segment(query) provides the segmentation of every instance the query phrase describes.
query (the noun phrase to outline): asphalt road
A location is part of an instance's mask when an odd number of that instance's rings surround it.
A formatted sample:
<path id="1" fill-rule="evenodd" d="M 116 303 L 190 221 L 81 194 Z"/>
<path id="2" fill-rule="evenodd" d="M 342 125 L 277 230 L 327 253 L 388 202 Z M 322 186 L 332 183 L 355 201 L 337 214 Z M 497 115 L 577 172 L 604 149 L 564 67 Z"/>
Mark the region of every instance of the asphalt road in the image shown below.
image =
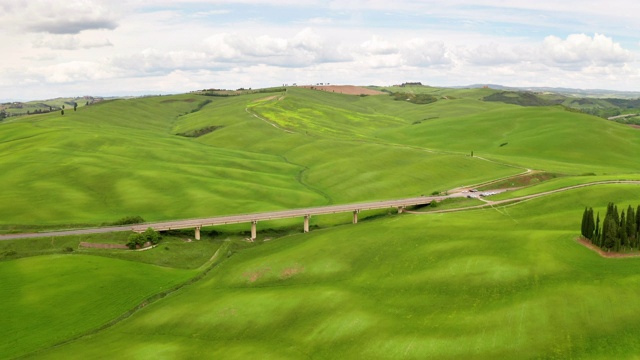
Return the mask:
<path id="1" fill-rule="evenodd" d="M 335 205 L 258 213 L 222 216 L 198 219 L 190 219 L 150 223 L 130 225 L 68 230 L 35 233 L 13 234 L 0 235 L 0 240 L 78 235 L 126 231 L 142 231 L 149 227 L 159 231 L 221 225 L 227 224 L 248 223 L 255 221 L 259 221 L 319 215 L 367 210 L 389 208 L 394 208 L 428 204 L 434 200 L 439 200 L 449 196 L 423 196 L 412 198 L 362 203 Z M 451 197 L 460 196 L 460 194 L 452 194 Z"/>
<path id="2" fill-rule="evenodd" d="M 476 192 L 461 191 L 442 196 L 424 196 L 405 199 L 349 204 L 324 206 L 248 214 L 222 216 L 198 219 L 191 219 L 120 226 L 68 230 L 34 233 L 0 235 L 0 240 L 64 236 L 104 233 L 126 231 L 142 231 L 149 227 L 159 231 L 221 225 L 227 224 L 248 223 L 255 221 L 271 220 L 328 214 L 378 209 L 404 207 L 428 204 L 435 200 L 441 200 L 447 198 L 468 196 L 477 197 L 482 193 Z M 611 180 L 582 184 L 531 195 L 499 201 L 489 201 L 485 204 L 479 206 L 460 209 L 443 210 L 443 212 L 465 210 L 509 202 L 520 201 L 546 195 L 583 187 L 606 184 L 635 184 L 640 185 L 640 181 L 632 180 Z M 506 191 L 507 189 L 491 190 L 491 195 Z"/>

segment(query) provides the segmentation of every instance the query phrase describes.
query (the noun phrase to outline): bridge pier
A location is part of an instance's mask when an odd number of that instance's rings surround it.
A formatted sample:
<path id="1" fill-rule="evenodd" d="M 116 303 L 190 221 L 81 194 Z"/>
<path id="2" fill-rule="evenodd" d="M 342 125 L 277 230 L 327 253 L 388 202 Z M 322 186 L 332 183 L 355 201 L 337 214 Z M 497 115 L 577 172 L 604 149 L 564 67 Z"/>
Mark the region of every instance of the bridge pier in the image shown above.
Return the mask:
<path id="1" fill-rule="evenodd" d="M 354 210 L 353 213 L 353 224 L 357 224 L 358 222 L 358 212 L 359 214 L 360 210 Z"/>
<path id="2" fill-rule="evenodd" d="M 200 240 L 201 238 L 200 231 L 201 227 L 196 227 L 195 230 L 195 240 Z"/>
<path id="3" fill-rule="evenodd" d="M 308 233 L 309 231 L 309 223 L 310 215 L 305 215 L 304 218 L 304 233 Z"/>
<path id="4" fill-rule="evenodd" d="M 404 213 L 405 207 L 406 206 L 398 206 L 398 214 L 400 214 Z"/>
<path id="5" fill-rule="evenodd" d="M 252 220 L 251 225 L 251 239 L 252 241 L 256 239 L 257 237 L 257 220 Z"/>

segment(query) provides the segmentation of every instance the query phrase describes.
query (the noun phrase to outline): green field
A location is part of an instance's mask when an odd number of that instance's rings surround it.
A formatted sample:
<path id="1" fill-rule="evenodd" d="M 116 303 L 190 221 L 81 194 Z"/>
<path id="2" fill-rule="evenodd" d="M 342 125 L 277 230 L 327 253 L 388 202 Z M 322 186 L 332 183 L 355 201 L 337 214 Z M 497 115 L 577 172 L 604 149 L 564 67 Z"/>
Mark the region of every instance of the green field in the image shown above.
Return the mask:
<path id="1" fill-rule="evenodd" d="M 299 219 L 260 222 L 257 243 L 245 243 L 247 224 L 205 229 L 203 240 L 190 242 L 191 232 L 166 233 L 157 248 L 142 252 L 81 248 L 79 242 L 125 243 L 128 233 L 5 241 L 0 242 L 0 290 L 2 321 L 0 358 L 198 358 L 334 359 L 338 358 L 409 359 L 440 358 L 633 358 L 640 350 L 640 318 L 632 304 L 640 302 L 640 258 L 605 259 L 575 242 L 585 206 L 603 213 L 609 201 L 623 206 L 640 204 L 640 185 L 596 185 L 548 195 L 516 204 L 447 213 L 390 214 L 383 210 L 364 213 L 357 225 L 350 224 L 350 214 L 315 216 L 310 234 L 302 234 Z M 14 232 L 92 226 L 139 214 L 148 222 L 427 195 L 519 175 L 530 169 L 549 172 L 560 176 L 494 197 L 501 200 L 603 180 L 640 179 L 640 130 L 555 106 L 526 107 L 482 100 L 494 89 L 387 88 L 433 95 L 436 103 L 414 104 L 387 96 L 354 96 L 297 88 L 224 97 L 192 94 L 107 101 L 70 112 L 10 118 L 0 124 L 0 179 L 0 232 Z M 441 204 L 446 209 L 480 204 L 480 200 L 462 199 Z"/>
<path id="2" fill-rule="evenodd" d="M 574 220 L 586 204 L 600 204 L 602 195 L 619 203 L 640 202 L 640 186 L 604 186 L 594 190 L 577 190 L 495 210 L 480 210 L 448 214 L 404 215 L 288 237 L 236 254 L 199 283 L 177 295 L 145 308 L 128 320 L 100 334 L 39 354 L 36 358 L 57 358 L 69 353 L 91 358 L 189 358 L 198 357 L 295 359 L 307 356 L 318 358 L 533 358 L 632 357 L 639 349 L 640 316 L 632 305 L 640 300 L 640 264 L 637 259 L 604 259 L 575 242 Z"/>
<path id="3" fill-rule="evenodd" d="M 98 256 L 60 255 L 47 255 L 0 262 L 0 269 L 3 319 L 0 334 L 3 340 L 0 349 L 3 358 L 8 358 L 58 343 L 95 329 L 112 320 L 151 296 L 167 289 L 196 275 L 193 271 L 166 268 L 127 261 L 110 259 Z"/>

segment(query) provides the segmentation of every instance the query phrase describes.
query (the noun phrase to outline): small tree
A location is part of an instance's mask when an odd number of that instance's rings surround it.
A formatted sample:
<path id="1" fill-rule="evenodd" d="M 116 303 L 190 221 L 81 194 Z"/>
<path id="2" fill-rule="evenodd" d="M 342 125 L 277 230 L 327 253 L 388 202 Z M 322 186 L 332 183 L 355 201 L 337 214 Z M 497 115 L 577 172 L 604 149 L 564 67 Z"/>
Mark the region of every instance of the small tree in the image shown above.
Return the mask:
<path id="1" fill-rule="evenodd" d="M 595 226 L 593 215 L 593 208 L 585 208 L 582 219 L 581 232 L 582 236 L 587 239 L 592 240 L 594 236 Z"/>
<path id="2" fill-rule="evenodd" d="M 63 117 L 64 113 L 64 109 L 61 110 L 61 114 Z"/>
<path id="3" fill-rule="evenodd" d="M 144 246 L 144 244 L 148 242 L 154 245 L 158 243 L 160 239 L 158 232 L 149 227 L 142 233 L 134 233 L 129 236 L 128 241 L 126 245 L 131 249 L 135 249 L 135 248 Z"/>
<path id="4" fill-rule="evenodd" d="M 621 212 L 620 219 L 620 225 L 618 228 L 618 236 L 620 244 L 622 249 L 625 249 L 628 244 L 627 228 L 626 227 L 625 213 L 624 210 Z"/>
<path id="5" fill-rule="evenodd" d="M 636 217 L 634 209 L 629 205 L 627 210 L 626 217 L 626 233 L 630 247 L 632 248 L 636 247 L 637 231 L 635 221 L 635 216 Z"/>
<path id="6" fill-rule="evenodd" d="M 78 106 L 77 102 L 74 102 L 74 111 L 76 111 Z"/>
<path id="7" fill-rule="evenodd" d="M 586 237 L 587 218 L 588 210 L 585 206 L 585 208 L 583 212 L 581 224 L 581 235 L 586 238 L 587 236 Z"/>
<path id="8" fill-rule="evenodd" d="M 587 214 L 587 218 L 586 237 L 591 240 L 592 240 L 594 236 L 595 228 L 595 224 L 593 210 L 592 208 L 589 208 Z"/>
<path id="9" fill-rule="evenodd" d="M 617 223 L 612 216 L 605 218 L 603 225 L 603 229 L 602 233 L 603 239 L 603 248 L 610 250 L 615 246 L 618 235 Z"/>
<path id="10" fill-rule="evenodd" d="M 134 233 L 129 236 L 128 241 L 126 245 L 129 249 L 135 249 L 139 244 L 144 243 L 142 234 L 136 233 Z"/>
<path id="11" fill-rule="evenodd" d="M 157 232 L 150 227 L 143 233 L 143 234 L 145 242 L 149 242 L 155 245 L 159 242 L 159 236 L 158 232 Z"/>
<path id="12" fill-rule="evenodd" d="M 602 247 L 601 241 L 600 226 L 600 222 L 599 211 L 597 214 L 595 226 L 595 232 L 594 239 L 595 239 L 594 243 L 599 246 Z"/>

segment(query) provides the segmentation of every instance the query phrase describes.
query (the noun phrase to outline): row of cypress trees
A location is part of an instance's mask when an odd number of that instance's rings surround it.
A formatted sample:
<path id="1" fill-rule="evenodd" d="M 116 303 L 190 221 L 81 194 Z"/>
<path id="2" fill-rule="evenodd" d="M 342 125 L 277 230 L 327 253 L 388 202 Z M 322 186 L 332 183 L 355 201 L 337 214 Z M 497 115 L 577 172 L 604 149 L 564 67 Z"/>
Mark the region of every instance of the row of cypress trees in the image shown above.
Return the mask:
<path id="1" fill-rule="evenodd" d="M 594 213 L 592 208 L 585 208 L 582 219 L 581 233 L 583 237 L 589 240 L 595 245 L 607 251 L 613 251 L 618 252 L 636 249 L 640 250 L 640 205 L 637 206 L 636 211 L 630 204 L 625 212 L 624 208 L 619 212 L 617 206 L 612 203 L 608 203 L 607 210 L 601 226 L 600 221 L 600 216 L 598 212 L 594 220 Z"/>

